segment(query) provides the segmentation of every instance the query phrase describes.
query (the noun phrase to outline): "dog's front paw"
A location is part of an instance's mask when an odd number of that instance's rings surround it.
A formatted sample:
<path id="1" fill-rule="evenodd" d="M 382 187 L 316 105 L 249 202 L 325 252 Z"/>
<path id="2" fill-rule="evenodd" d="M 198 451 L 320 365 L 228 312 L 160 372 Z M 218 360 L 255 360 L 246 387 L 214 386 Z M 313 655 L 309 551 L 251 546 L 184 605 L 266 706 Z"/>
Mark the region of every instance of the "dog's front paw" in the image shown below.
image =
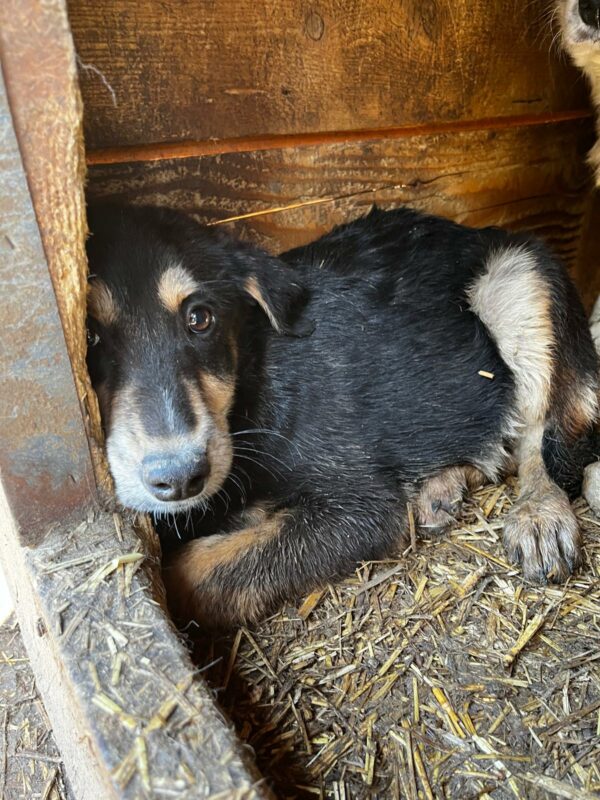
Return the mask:
<path id="1" fill-rule="evenodd" d="M 177 550 L 166 559 L 163 569 L 163 578 L 167 592 L 167 602 L 175 620 L 182 626 L 192 621 L 204 628 L 226 628 L 254 623 L 271 613 L 277 604 L 278 596 L 269 578 L 269 572 L 263 556 L 263 546 L 276 535 L 280 524 L 277 519 L 267 523 L 225 534 L 195 539 Z"/>
<path id="2" fill-rule="evenodd" d="M 455 523 L 461 511 L 464 497 L 468 489 L 480 485 L 483 481 L 483 476 L 476 469 L 469 467 L 451 467 L 428 479 L 422 485 L 416 503 L 416 514 L 418 526 L 429 533 L 442 534 Z"/>
<path id="3" fill-rule="evenodd" d="M 417 506 L 417 520 L 419 527 L 427 533 L 438 535 L 444 534 L 456 521 L 460 513 L 462 507 L 463 497 L 458 498 L 436 494 L 432 496 L 420 497 Z"/>
<path id="4" fill-rule="evenodd" d="M 531 494 L 527 497 L 519 498 L 507 516 L 504 528 L 504 542 L 509 558 L 522 566 L 524 578 L 533 582 L 544 583 L 548 581 L 560 582 L 566 579 L 580 563 L 581 555 L 581 537 L 578 524 L 566 494 L 557 486 L 549 486 L 543 491 Z"/>
<path id="5" fill-rule="evenodd" d="M 254 622 L 266 613 L 266 603 L 258 590 L 253 585 L 252 576 L 245 574 L 240 557 L 240 533 L 221 535 L 216 535 L 192 541 L 170 554 L 163 566 L 163 579 L 165 584 L 169 609 L 178 624 L 185 627 L 191 621 L 204 629 L 223 629 Z"/>
<path id="6" fill-rule="evenodd" d="M 163 562 L 163 580 L 165 585 L 169 610 L 178 624 L 186 625 L 192 620 L 204 627 L 206 620 L 222 615 L 215 607 L 215 599 L 212 588 L 214 581 L 216 565 L 210 554 L 225 536 L 212 536 L 204 539 L 193 540 L 168 555 Z"/>

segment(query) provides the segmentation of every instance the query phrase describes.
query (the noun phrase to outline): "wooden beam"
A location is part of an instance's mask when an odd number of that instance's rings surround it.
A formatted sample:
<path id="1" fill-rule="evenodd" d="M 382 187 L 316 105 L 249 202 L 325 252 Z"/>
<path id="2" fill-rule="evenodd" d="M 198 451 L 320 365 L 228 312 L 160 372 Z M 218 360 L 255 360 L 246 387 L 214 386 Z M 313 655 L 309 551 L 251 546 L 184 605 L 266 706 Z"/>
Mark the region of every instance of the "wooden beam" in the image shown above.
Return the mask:
<path id="1" fill-rule="evenodd" d="M 0 464 L 2 479 L 14 516 L 19 520 L 24 541 L 28 544 L 39 542 L 53 525 L 92 508 L 96 500 L 93 467 L 56 302 L 3 85 L 0 81 L 0 156 L 2 160 L 0 190 L 0 281 L 2 288 L 0 295 L 1 340 L 0 355 L 0 419 Z"/>
<path id="2" fill-rule="evenodd" d="M 228 139 L 212 139 L 204 141 L 190 141 L 155 143 L 117 147 L 89 149 L 85 157 L 89 166 L 93 165 L 160 161 L 226 154 L 355 142 L 365 142 L 471 131 L 500 131 L 512 128 L 523 128 L 577 120 L 588 120 L 592 118 L 592 110 L 586 108 L 530 115 L 505 116 L 388 128 L 364 129 L 294 135 L 265 136 Z"/>
<path id="3" fill-rule="evenodd" d="M 497 130 L 460 130 L 368 141 L 338 142 L 299 147 L 152 162 L 92 166 L 89 170 L 89 196 L 141 203 L 159 203 L 181 209 L 210 224 L 225 224 L 235 235 L 246 237 L 274 252 L 303 244 L 344 222 L 366 212 L 373 203 L 389 208 L 403 203 L 475 226 L 496 225 L 535 232 L 545 238 L 569 265 L 574 265 L 591 178 L 584 156 L 593 141 L 593 121 L 574 119 L 556 123 L 513 127 Z"/>
<path id="4" fill-rule="evenodd" d="M 142 797 L 241 798 L 248 800 L 270 797 L 247 751 L 239 743 L 231 725 L 224 718 L 163 611 L 154 587 L 160 588 L 158 548 L 149 529 L 139 530 L 107 513 L 72 517 L 68 524 L 56 525 L 41 546 L 30 552 L 19 546 L 19 528 L 0 484 L 0 565 L 4 567 L 15 602 L 17 617 L 43 702 L 77 800 L 125 800 Z"/>
<path id="5" fill-rule="evenodd" d="M 48 610 L 36 590 L 34 576 L 28 568 L 24 551 L 19 545 L 19 532 L 2 484 L 0 484 L 0 564 L 6 573 L 11 591 L 17 605 L 17 615 L 35 677 L 37 689 L 44 702 L 67 773 L 78 800 L 96 799 L 117 800 L 118 796 L 113 785 L 109 769 L 103 760 L 85 713 L 85 707 L 78 694 L 64 656 L 61 652 L 56 631 L 52 631 Z"/>
<path id="6" fill-rule="evenodd" d="M 42 3 L 31 0 L 4 0 L 0 5 L 0 57 L 10 112 L 24 166 L 47 267 L 54 290 L 81 409 L 89 440 L 86 451 L 91 451 L 96 482 L 103 500 L 110 494 L 110 479 L 101 444 L 102 438 L 99 411 L 86 368 L 86 335 L 85 331 L 87 271 L 85 248 L 86 223 L 84 190 L 85 170 L 82 124 L 82 106 L 78 83 L 75 55 L 64 2 Z M 65 416 L 71 419 L 71 411 L 65 411 Z M 88 489 L 93 492 L 93 479 Z"/>

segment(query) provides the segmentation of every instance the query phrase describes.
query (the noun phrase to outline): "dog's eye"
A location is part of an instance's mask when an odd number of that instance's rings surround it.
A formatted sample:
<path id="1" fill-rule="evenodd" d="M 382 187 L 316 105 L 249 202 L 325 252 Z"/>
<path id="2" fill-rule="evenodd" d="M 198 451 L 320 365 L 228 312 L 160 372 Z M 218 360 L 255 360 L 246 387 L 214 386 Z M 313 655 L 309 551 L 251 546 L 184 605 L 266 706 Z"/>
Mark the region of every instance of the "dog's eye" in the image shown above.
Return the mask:
<path id="1" fill-rule="evenodd" d="M 100 343 L 100 337 L 97 332 L 93 331 L 94 330 L 87 329 L 86 333 L 87 335 L 87 344 L 89 348 L 94 347 Z"/>
<path id="2" fill-rule="evenodd" d="M 205 307 L 198 306 L 189 310 L 187 316 L 187 325 L 190 331 L 194 333 L 204 333 L 210 329 L 214 321 L 214 317 L 211 311 Z"/>

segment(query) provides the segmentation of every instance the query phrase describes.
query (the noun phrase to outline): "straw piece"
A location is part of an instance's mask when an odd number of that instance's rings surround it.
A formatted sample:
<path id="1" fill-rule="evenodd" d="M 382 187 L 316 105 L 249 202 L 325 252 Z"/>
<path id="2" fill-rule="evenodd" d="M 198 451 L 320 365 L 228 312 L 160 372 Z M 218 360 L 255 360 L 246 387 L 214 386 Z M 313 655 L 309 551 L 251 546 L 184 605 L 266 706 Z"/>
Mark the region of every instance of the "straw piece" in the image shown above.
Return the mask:
<path id="1" fill-rule="evenodd" d="M 517 656 L 521 652 L 540 629 L 546 620 L 547 613 L 536 614 L 531 620 L 527 626 L 522 632 L 516 642 L 504 656 L 503 660 L 505 667 L 510 667 Z"/>

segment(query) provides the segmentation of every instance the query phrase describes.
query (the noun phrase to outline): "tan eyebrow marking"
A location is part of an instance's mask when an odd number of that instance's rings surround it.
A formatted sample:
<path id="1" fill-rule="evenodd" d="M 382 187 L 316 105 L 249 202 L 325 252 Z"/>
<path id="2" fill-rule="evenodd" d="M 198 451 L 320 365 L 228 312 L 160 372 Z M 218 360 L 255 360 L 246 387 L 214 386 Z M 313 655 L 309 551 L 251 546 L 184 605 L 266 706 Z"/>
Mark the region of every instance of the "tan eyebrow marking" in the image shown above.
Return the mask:
<path id="1" fill-rule="evenodd" d="M 118 320 L 119 314 L 119 310 L 111 291 L 105 282 L 99 279 L 93 279 L 88 285 L 88 292 L 87 301 L 89 314 L 103 325 L 108 326 L 114 324 Z"/>
<path id="2" fill-rule="evenodd" d="M 179 265 L 167 268 L 162 274 L 158 282 L 158 294 L 160 301 L 165 308 L 172 313 L 176 313 L 184 299 L 200 288 L 199 284 L 188 271 Z"/>

